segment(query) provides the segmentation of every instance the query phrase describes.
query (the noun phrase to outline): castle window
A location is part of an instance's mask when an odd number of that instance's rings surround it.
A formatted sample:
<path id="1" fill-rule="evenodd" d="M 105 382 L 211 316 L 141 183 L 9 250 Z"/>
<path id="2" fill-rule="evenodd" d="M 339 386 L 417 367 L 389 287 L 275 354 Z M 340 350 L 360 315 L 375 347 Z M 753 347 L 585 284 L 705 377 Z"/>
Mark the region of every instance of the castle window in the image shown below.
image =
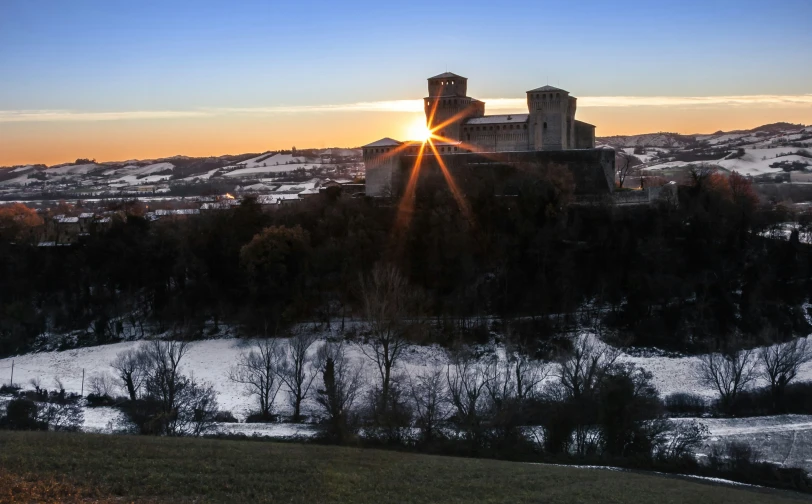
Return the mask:
<path id="1" fill-rule="evenodd" d="M 547 129 L 547 122 L 544 122 L 543 125 L 543 129 Z"/>
<path id="2" fill-rule="evenodd" d="M 556 93 L 556 98 L 559 99 L 560 97 L 560 93 Z"/>

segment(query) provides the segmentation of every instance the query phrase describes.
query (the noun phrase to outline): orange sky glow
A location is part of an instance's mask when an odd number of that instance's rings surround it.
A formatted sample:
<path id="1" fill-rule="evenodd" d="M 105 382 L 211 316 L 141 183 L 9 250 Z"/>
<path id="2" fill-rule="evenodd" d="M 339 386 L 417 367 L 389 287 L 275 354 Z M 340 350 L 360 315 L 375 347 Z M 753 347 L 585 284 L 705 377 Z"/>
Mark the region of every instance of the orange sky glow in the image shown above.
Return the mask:
<path id="1" fill-rule="evenodd" d="M 292 148 L 357 147 L 386 136 L 406 141 L 424 117 L 411 99 L 401 101 L 317 107 L 177 112 L 145 112 L 115 113 L 111 115 L 45 111 L 22 115 L 0 115 L 0 166 L 41 163 L 49 165 L 70 162 L 78 158 L 94 158 L 98 161 L 121 161 L 133 159 L 151 159 L 175 155 L 202 156 L 256 152 Z M 788 99 L 731 99 L 704 101 L 709 99 L 650 98 L 625 101 L 621 98 L 580 98 L 576 118 L 597 125 L 597 136 L 621 135 L 657 132 L 706 133 L 744 129 L 779 121 L 812 124 L 812 94 Z M 520 100 L 496 99 L 485 113 L 525 113 Z"/>

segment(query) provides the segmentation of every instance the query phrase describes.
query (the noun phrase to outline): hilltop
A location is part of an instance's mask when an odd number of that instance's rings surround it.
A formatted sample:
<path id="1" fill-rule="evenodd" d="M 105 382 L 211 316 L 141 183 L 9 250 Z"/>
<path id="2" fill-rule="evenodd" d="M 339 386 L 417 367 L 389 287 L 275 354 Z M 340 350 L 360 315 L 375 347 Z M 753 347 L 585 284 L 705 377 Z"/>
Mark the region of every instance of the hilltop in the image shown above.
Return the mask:
<path id="1" fill-rule="evenodd" d="M 315 177 L 351 179 L 362 174 L 361 150 L 333 148 L 292 151 L 276 151 L 198 158 L 175 156 L 167 158 L 113 162 L 99 162 L 89 159 L 78 159 L 74 162 L 50 166 L 40 165 L 27 165 L 0 168 L 0 200 L 19 199 L 107 198 L 158 195 L 186 196 L 212 193 L 239 192 L 244 188 L 254 194 L 271 193 L 276 186 L 309 180 Z"/>
<path id="2" fill-rule="evenodd" d="M 672 133 L 658 133 L 597 138 L 598 146 L 612 147 L 618 152 L 617 167 L 620 172 L 628 165 L 629 183 L 624 183 L 624 187 L 635 188 L 643 178 L 650 178 L 680 181 L 686 178 L 690 169 L 699 165 L 725 173 L 736 173 L 751 178 L 754 182 L 766 185 L 780 183 L 807 184 L 812 181 L 812 126 L 780 122 L 760 126 L 752 129 L 726 132 L 720 131 L 710 134 L 683 135 Z M 762 187 L 760 191 L 776 199 L 807 200 L 809 196 L 802 187 L 794 186 L 779 190 L 774 187 Z"/>

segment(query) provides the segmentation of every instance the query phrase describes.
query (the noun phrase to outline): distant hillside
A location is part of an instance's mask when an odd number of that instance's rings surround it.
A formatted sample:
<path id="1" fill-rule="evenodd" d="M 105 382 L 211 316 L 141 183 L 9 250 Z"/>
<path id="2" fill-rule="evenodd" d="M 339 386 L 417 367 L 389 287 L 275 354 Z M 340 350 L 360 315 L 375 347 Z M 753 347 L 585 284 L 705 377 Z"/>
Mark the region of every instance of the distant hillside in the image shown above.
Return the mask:
<path id="1" fill-rule="evenodd" d="M 757 139 L 762 139 L 766 136 L 772 136 L 796 132 L 802 132 L 806 131 L 812 134 L 812 126 L 782 122 L 759 126 L 748 130 L 720 131 L 710 134 L 691 134 L 687 135 L 665 132 L 599 137 L 595 140 L 598 145 L 607 145 L 615 147 L 647 147 L 680 148 L 692 147 L 704 142 L 712 144 L 725 143 L 732 135 L 739 139 L 749 137 L 753 137 Z"/>
<path id="2" fill-rule="evenodd" d="M 696 138 L 693 136 L 674 133 L 664 133 L 653 133 L 636 135 L 622 136 L 598 137 L 595 142 L 600 145 L 608 145 L 616 147 L 667 147 L 671 148 L 682 147 L 687 147 L 696 143 Z"/>

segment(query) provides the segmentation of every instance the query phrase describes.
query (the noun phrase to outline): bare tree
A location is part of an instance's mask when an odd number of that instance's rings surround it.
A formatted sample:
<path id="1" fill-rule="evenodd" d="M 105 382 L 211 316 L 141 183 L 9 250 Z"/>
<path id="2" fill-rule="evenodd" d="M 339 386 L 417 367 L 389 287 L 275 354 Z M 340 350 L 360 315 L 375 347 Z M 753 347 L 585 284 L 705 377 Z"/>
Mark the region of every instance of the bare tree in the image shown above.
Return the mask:
<path id="1" fill-rule="evenodd" d="M 773 399 L 773 408 L 777 409 L 788 383 L 797 376 L 800 366 L 812 360 L 812 347 L 810 347 L 806 338 L 795 339 L 795 340 L 762 348 L 758 356 L 762 365 L 762 373 L 769 383 Z"/>
<path id="2" fill-rule="evenodd" d="M 81 407 L 71 401 L 49 401 L 38 405 L 36 417 L 38 422 L 42 425 L 47 426 L 49 430 L 60 431 L 78 431 L 84 423 L 84 413 Z"/>
<path id="3" fill-rule="evenodd" d="M 271 420 L 273 412 L 273 404 L 281 385 L 281 380 L 277 380 L 279 369 L 280 351 L 275 340 L 271 339 L 262 339 L 255 342 L 249 352 L 240 354 L 236 365 L 228 372 L 228 377 L 231 381 L 246 386 L 250 395 L 256 396 L 259 403 L 259 415 L 265 420 Z"/>
<path id="4" fill-rule="evenodd" d="M 693 454 L 703 443 L 709 435 L 709 429 L 703 424 L 695 421 L 687 422 L 675 422 L 670 421 L 659 421 L 651 422 L 656 428 L 657 424 L 662 426 L 657 434 L 653 438 L 654 449 L 656 457 L 669 461 L 677 461 L 682 458 Z"/>
<path id="5" fill-rule="evenodd" d="M 425 442 L 431 442 L 436 436 L 446 416 L 445 400 L 447 393 L 447 384 L 444 374 L 441 369 L 434 369 L 417 375 L 410 380 L 410 393 L 415 414 L 415 425 L 419 429 L 421 438 Z"/>
<path id="6" fill-rule="evenodd" d="M 623 188 L 626 178 L 634 171 L 634 167 L 641 164 L 640 160 L 637 157 L 627 153 L 621 147 L 615 148 L 616 165 L 619 187 Z"/>
<path id="7" fill-rule="evenodd" d="M 591 395 L 597 388 L 616 360 L 619 354 L 617 350 L 591 337 L 584 336 L 577 338 L 572 350 L 566 358 L 561 361 L 559 375 L 561 383 L 569 398 L 578 399 L 585 395 Z"/>
<path id="8" fill-rule="evenodd" d="M 409 302 L 409 291 L 407 281 L 394 266 L 380 263 L 375 265 L 370 275 L 361 279 L 361 297 L 367 326 L 371 333 L 368 345 L 361 344 L 360 349 L 365 356 L 375 364 L 380 377 L 380 403 L 383 407 L 388 404 L 389 395 L 392 384 L 392 370 L 397 364 L 403 351 L 409 345 L 406 338 L 407 324 L 405 320 Z"/>
<path id="9" fill-rule="evenodd" d="M 522 403 L 536 396 L 541 392 L 540 386 L 549 374 L 549 368 L 544 362 L 531 359 L 524 353 L 514 348 L 507 346 L 505 359 L 492 359 L 486 367 L 486 374 L 488 375 L 487 386 L 489 394 L 493 400 L 512 400 Z"/>
<path id="10" fill-rule="evenodd" d="M 188 350 L 188 344 L 184 341 L 169 341 L 153 340 L 146 344 L 144 350 L 147 361 L 147 370 L 145 382 L 145 388 L 150 397 L 159 403 L 161 413 L 153 420 L 161 427 L 157 429 L 168 435 L 182 435 L 178 423 L 178 395 L 188 383 L 188 379 L 180 373 L 180 362 Z"/>
<path id="11" fill-rule="evenodd" d="M 470 441 L 475 442 L 479 437 L 481 430 L 481 425 L 487 403 L 488 376 L 482 366 L 478 365 L 476 358 L 466 349 L 454 351 L 450 357 L 446 372 L 448 398 L 454 410 L 454 421 Z"/>
<path id="12" fill-rule="evenodd" d="M 128 395 L 131 401 L 135 401 L 138 397 L 138 393 L 145 380 L 147 372 L 148 357 L 146 352 L 142 350 L 131 349 L 123 352 L 119 353 L 111 364 Z"/>
<path id="13" fill-rule="evenodd" d="M 289 403 L 293 410 L 293 421 L 298 423 L 301 419 L 301 412 L 302 406 L 308 395 L 314 381 L 318 374 L 314 368 L 312 361 L 308 353 L 313 344 L 317 339 L 317 334 L 300 330 L 289 339 L 287 346 L 283 349 L 278 370 L 279 378 L 287 390 Z"/>
<path id="14" fill-rule="evenodd" d="M 700 365 L 701 377 L 704 383 L 715 388 L 719 395 L 721 404 L 723 410 L 729 412 L 738 396 L 757 376 L 757 361 L 754 350 L 736 350 L 728 352 L 716 352 L 706 354 L 700 357 Z"/>
<path id="15" fill-rule="evenodd" d="M 218 411 L 217 394 L 212 385 L 205 382 L 198 382 L 192 377 L 182 377 L 182 385 L 176 397 L 176 408 L 177 414 L 172 426 L 174 435 L 184 435 L 199 436 L 214 430 L 216 415 Z"/>
<path id="16" fill-rule="evenodd" d="M 352 363 L 346 354 L 346 347 L 341 343 L 332 343 L 328 342 L 319 349 L 317 360 L 324 387 L 317 390 L 316 401 L 328 418 L 330 425 L 330 433 L 338 442 L 345 441 L 348 432 L 349 417 L 362 384 L 362 368 Z"/>
<path id="17" fill-rule="evenodd" d="M 196 381 L 193 376 L 186 376 L 181 372 L 180 365 L 188 350 L 188 343 L 181 341 L 169 341 L 153 340 L 142 344 L 138 352 L 142 354 L 143 364 L 143 401 L 139 401 L 126 411 L 130 418 L 138 426 L 142 433 L 159 434 L 174 436 L 201 435 L 212 428 L 217 410 L 216 392 L 210 384 Z M 122 357 L 122 362 L 128 360 Z"/>
<path id="18" fill-rule="evenodd" d="M 115 395 L 117 387 L 113 378 L 109 373 L 105 372 L 91 376 L 89 382 L 89 389 L 91 393 L 99 397 L 105 397 L 103 396 L 111 397 Z"/>

